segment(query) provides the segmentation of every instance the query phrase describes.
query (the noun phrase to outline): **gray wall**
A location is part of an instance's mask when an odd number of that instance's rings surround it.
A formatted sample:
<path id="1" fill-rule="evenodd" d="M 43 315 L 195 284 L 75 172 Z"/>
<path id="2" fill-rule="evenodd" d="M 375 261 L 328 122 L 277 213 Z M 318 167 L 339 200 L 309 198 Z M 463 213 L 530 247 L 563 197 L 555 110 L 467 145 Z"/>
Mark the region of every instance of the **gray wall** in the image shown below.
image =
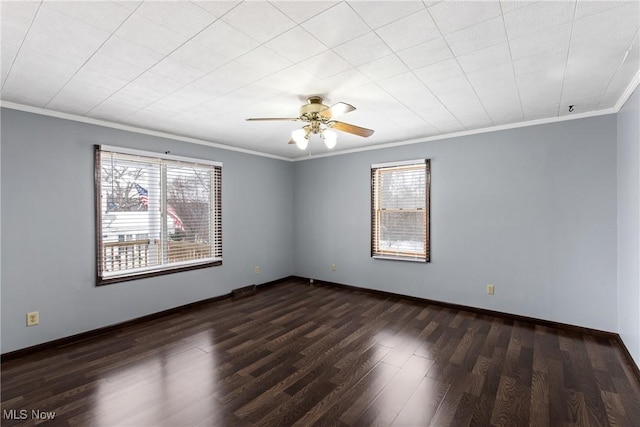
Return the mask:
<path id="1" fill-rule="evenodd" d="M 640 366 L 640 173 L 640 92 L 637 88 L 617 115 L 618 177 L 618 332 L 638 365 Z"/>
<path id="2" fill-rule="evenodd" d="M 637 91 L 617 118 L 611 115 L 291 163 L 11 110 L 2 109 L 1 203 L 2 257 L 2 349 L 3 353 L 226 293 L 237 287 L 278 279 L 292 274 L 563 322 L 620 333 L 638 361 L 639 340 L 638 240 L 629 239 L 631 249 L 622 249 L 631 263 L 617 259 L 617 242 L 627 229 L 617 229 L 616 221 L 627 218 L 621 211 L 630 193 L 629 231 L 638 235 L 640 182 L 638 178 L 638 96 Z M 224 165 L 223 185 L 224 265 L 219 267 L 100 287 L 94 286 L 93 144 L 109 144 L 222 161 Z M 370 233 L 369 167 L 373 163 L 426 157 L 432 159 L 432 263 L 424 264 L 370 259 L 369 253 Z M 41 326 L 25 327 L 25 312 L 40 310 Z M 631 280 L 618 288 L 616 277 L 630 273 Z M 486 283 L 496 284 L 496 296 L 485 295 Z M 630 173 L 629 185 L 616 180 L 626 172 Z M 261 274 L 253 275 L 253 266 L 260 265 Z M 616 162 L 626 162 L 617 172 Z M 635 150 L 630 159 L 625 150 Z"/>
<path id="3" fill-rule="evenodd" d="M 296 275 L 528 316 L 610 331 L 617 331 L 616 245 L 616 115 L 598 117 L 449 139 L 297 162 L 294 169 L 294 271 Z M 432 262 L 427 264 L 371 259 L 370 254 L 370 165 L 374 163 L 430 157 L 432 170 L 431 206 Z M 495 283 L 495 296 L 486 296 L 485 289 L 487 283 Z M 338 267 L 334 273 L 329 267 L 333 262 Z"/>
<path id="4" fill-rule="evenodd" d="M 1 206 L 2 252 L 2 353 L 109 325 L 192 302 L 228 293 L 234 288 L 278 279 L 292 274 L 292 163 L 133 133 L 6 109 L 2 109 Z M 93 144 L 107 144 L 214 160 L 223 161 L 223 266 L 99 287 L 95 287 Z M 26 328 L 25 313 L 36 310 L 40 312 L 40 326 Z M 253 274 L 254 265 L 260 265 L 260 275 Z"/>

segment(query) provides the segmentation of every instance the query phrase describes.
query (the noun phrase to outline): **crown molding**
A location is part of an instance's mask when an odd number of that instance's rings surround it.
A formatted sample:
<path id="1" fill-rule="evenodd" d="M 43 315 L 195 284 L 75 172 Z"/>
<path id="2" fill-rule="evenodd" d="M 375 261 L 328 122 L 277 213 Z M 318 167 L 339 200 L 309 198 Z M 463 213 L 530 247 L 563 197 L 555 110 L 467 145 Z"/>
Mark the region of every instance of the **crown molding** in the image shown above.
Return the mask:
<path id="1" fill-rule="evenodd" d="M 613 108 L 617 114 L 622 108 L 634 91 L 640 84 L 640 69 L 638 71 L 625 90 Z"/>
<path id="2" fill-rule="evenodd" d="M 0 101 L 0 107 L 42 115 L 57 118 L 110 128 L 152 136 L 164 138 L 221 149 L 280 160 L 291 161 L 291 158 L 284 157 L 228 145 L 216 142 L 199 139 L 158 131 L 96 119 L 35 107 L 4 101 Z"/>
<path id="3" fill-rule="evenodd" d="M 332 153 L 325 153 L 308 157 L 292 159 L 294 162 L 334 156 L 373 150 L 389 148 L 407 145 L 448 139 L 479 134 L 488 133 L 512 129 L 555 123 L 605 115 L 614 114 L 618 111 L 614 108 L 607 109 L 589 112 L 535 120 L 528 121 L 476 129 L 429 137 L 397 142 L 385 143 L 366 147 L 344 150 Z"/>

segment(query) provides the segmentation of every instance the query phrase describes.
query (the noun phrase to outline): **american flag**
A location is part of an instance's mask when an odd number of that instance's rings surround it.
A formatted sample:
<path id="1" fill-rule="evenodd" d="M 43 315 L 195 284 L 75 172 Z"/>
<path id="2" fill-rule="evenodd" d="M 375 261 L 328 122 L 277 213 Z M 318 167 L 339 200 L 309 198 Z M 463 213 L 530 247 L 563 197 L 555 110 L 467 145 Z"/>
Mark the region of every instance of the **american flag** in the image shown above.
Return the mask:
<path id="1" fill-rule="evenodd" d="M 173 219 L 175 228 L 183 231 L 185 230 L 184 225 L 180 218 L 178 216 L 173 207 L 169 204 L 167 204 L 167 214 Z M 141 204 L 142 202 L 144 206 L 148 207 L 148 190 L 136 183 L 133 184 L 140 198 Z"/>
<path id="2" fill-rule="evenodd" d="M 134 187 L 135 187 L 137 191 L 141 201 L 145 207 L 148 207 L 148 191 L 137 183 L 134 183 Z"/>

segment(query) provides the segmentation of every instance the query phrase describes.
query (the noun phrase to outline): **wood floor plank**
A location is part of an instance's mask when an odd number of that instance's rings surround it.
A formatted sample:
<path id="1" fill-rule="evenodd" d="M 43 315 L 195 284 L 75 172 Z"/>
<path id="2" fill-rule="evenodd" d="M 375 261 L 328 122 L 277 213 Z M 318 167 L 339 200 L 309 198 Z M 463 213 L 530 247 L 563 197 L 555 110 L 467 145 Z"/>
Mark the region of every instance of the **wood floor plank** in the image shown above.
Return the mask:
<path id="1" fill-rule="evenodd" d="M 640 385 L 616 341 L 607 337 L 584 334 L 406 299 L 332 287 L 314 286 L 294 278 L 241 299 L 227 299 L 196 306 L 169 315 L 129 325 L 79 341 L 5 361 L 0 372 L 3 426 L 49 425 L 31 417 L 32 410 L 56 413 L 52 425 L 87 426 L 370 426 L 515 426 L 544 427 L 569 426 L 640 426 Z M 29 419 L 18 417 L 26 409 Z"/>

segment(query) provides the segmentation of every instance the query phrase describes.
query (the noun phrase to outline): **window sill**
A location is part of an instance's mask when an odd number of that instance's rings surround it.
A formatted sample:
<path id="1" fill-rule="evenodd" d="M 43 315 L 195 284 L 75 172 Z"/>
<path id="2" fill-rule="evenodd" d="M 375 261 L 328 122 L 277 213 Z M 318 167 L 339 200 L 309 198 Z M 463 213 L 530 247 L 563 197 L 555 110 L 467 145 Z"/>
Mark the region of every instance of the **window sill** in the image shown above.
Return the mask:
<path id="1" fill-rule="evenodd" d="M 403 256 L 380 255 L 373 255 L 372 258 L 377 259 L 389 260 L 400 261 L 416 262 L 421 263 L 425 263 L 429 262 L 427 259 L 423 258 L 401 257 Z"/>
<path id="2" fill-rule="evenodd" d="M 96 286 L 100 286 L 123 282 L 141 279 L 166 275 L 187 271 L 213 267 L 222 265 L 222 260 L 217 260 L 215 261 L 199 264 L 193 264 L 180 267 L 169 268 L 161 270 L 157 270 L 136 274 L 132 274 L 120 276 L 108 277 L 104 278 L 99 276 L 96 279 Z"/>

